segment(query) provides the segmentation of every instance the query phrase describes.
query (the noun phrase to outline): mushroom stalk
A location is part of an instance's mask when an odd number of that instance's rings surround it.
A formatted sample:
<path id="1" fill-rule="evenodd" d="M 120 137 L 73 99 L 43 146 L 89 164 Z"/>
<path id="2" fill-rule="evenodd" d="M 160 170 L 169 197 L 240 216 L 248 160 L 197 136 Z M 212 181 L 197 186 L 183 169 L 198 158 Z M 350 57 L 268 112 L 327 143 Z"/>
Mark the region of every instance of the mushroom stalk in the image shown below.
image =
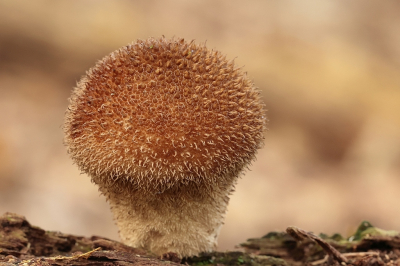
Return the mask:
<path id="1" fill-rule="evenodd" d="M 229 195 L 233 189 L 233 184 L 227 185 L 220 188 L 214 188 L 207 193 L 199 193 L 199 190 L 204 190 L 205 188 L 193 183 L 176 188 L 172 188 L 163 192 L 135 193 L 131 183 L 117 185 L 121 189 L 115 189 L 115 184 L 108 186 L 101 185 L 100 190 L 107 197 L 116 222 L 119 228 L 120 237 L 125 244 L 136 247 L 142 247 L 158 254 L 162 254 L 173 251 L 182 257 L 196 255 L 200 252 L 208 252 L 214 250 L 217 246 L 217 240 L 224 218 L 229 199 Z"/>

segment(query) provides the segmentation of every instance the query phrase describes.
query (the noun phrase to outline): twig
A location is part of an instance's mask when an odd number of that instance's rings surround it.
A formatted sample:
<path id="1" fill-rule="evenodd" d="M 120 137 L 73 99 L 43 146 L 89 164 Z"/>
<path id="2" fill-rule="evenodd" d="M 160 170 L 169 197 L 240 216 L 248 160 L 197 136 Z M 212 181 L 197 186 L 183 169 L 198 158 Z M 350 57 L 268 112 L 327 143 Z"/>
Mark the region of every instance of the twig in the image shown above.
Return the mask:
<path id="1" fill-rule="evenodd" d="M 371 252 L 357 252 L 345 253 L 341 254 L 346 257 L 350 257 L 367 256 L 377 256 L 377 258 L 380 254 L 377 252 L 369 251 Z"/>
<path id="2" fill-rule="evenodd" d="M 328 243 L 319 237 L 311 233 L 305 231 L 296 227 L 288 227 L 286 230 L 287 233 L 296 239 L 296 240 L 301 241 L 305 239 L 310 239 L 314 241 L 325 250 L 328 254 L 328 255 L 332 255 L 333 258 L 340 263 L 345 262 L 343 263 L 348 263 L 348 259 L 344 256 L 332 246 Z"/>
<path id="3" fill-rule="evenodd" d="M 70 260 L 74 260 L 82 258 L 87 259 L 89 258 L 91 254 L 97 251 L 101 250 L 101 247 L 99 247 L 95 249 L 90 251 L 83 254 L 75 255 L 71 257 L 59 256 L 55 257 L 54 260 L 62 260 L 66 259 Z"/>
<path id="4" fill-rule="evenodd" d="M 317 265 L 325 263 L 328 259 L 329 257 L 329 255 L 326 255 L 324 258 L 316 261 L 311 262 L 310 264 L 313 265 Z"/>

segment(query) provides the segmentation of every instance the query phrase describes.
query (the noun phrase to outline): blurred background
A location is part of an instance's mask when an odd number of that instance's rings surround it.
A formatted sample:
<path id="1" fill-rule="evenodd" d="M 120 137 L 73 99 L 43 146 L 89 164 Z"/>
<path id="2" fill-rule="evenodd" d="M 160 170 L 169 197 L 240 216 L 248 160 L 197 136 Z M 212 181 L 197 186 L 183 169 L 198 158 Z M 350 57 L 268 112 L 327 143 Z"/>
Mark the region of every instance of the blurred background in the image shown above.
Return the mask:
<path id="1" fill-rule="evenodd" d="M 118 240 L 118 234 L 108 205 L 86 175 L 80 173 L 67 154 L 63 142 L 62 123 L 71 90 L 84 73 L 105 55 L 135 40 L 164 35 L 169 38 L 175 36 L 206 43 L 210 49 L 218 49 L 245 69 L 261 90 L 268 110 L 269 124 L 264 147 L 258 154 L 258 159 L 239 182 L 230 203 L 225 225 L 219 239 L 219 250 L 229 249 L 251 237 L 259 237 L 272 230 L 283 230 L 291 224 L 313 232 L 351 234 L 363 219 L 381 228 L 400 231 L 400 2 L 363 0 L 244 1 L 194 0 L 141 1 L 61 0 L 12 1 L 0 0 L 0 215 L 7 211 L 25 215 L 31 223 L 45 229 L 89 236 L 99 235 Z"/>

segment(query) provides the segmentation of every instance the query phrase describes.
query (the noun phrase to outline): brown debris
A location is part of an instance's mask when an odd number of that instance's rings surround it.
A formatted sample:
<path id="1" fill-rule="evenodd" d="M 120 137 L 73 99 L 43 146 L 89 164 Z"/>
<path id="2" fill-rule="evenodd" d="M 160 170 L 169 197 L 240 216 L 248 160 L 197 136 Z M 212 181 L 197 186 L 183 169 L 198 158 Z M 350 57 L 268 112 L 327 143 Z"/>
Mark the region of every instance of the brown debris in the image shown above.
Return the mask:
<path id="1" fill-rule="evenodd" d="M 65 234 L 58 232 L 50 232 L 31 225 L 23 216 L 11 213 L 5 213 L 0 219 L 0 266 L 19 265 L 29 266 L 32 265 L 125 265 L 164 265 L 168 262 L 160 260 L 150 253 L 143 250 L 130 247 L 118 242 L 95 236 L 90 238 L 79 236 Z M 167 263 L 172 265 L 175 263 L 169 262 Z"/>
<path id="2" fill-rule="evenodd" d="M 178 256 L 178 254 L 171 252 L 167 253 L 166 253 L 161 256 L 161 259 L 164 260 L 171 261 L 176 263 L 180 263 L 182 259 Z"/>
<path id="3" fill-rule="evenodd" d="M 333 265 L 338 266 L 352 265 L 357 266 L 400 266 L 400 235 L 368 235 L 358 240 L 350 241 L 342 239 L 334 240 L 335 237 L 321 237 L 292 226 L 287 229 L 288 234 L 281 232 L 272 232 L 261 238 L 251 239 L 241 245 L 246 252 L 235 251 L 202 253 L 197 257 L 184 258 L 182 263 L 176 253 L 164 253 L 161 258 L 142 249 L 133 248 L 118 242 L 97 236 L 85 237 L 65 234 L 58 232 L 47 231 L 31 225 L 23 216 L 11 213 L 5 213 L 0 219 L 0 266 L 21 265 L 25 266 L 78 265 L 82 266 L 89 265 L 109 266 L 114 265 L 175 265 L 181 264 L 196 266 L 260 266 L 264 265 L 323 266 Z"/>
<path id="4" fill-rule="evenodd" d="M 280 232 L 272 232 L 261 238 L 250 239 L 245 243 L 241 244 L 246 253 L 278 257 L 286 261 L 288 265 L 319 265 L 323 266 L 328 265 L 355 265 L 359 266 L 386 265 L 400 265 L 400 235 L 394 235 L 392 231 L 385 231 L 374 227 L 368 223 L 363 222 L 353 237 L 346 239 L 340 236 L 324 237 L 317 236 L 311 233 L 295 227 L 291 227 L 287 228 L 287 234 Z M 369 226 L 365 228 L 362 228 L 365 224 Z"/>

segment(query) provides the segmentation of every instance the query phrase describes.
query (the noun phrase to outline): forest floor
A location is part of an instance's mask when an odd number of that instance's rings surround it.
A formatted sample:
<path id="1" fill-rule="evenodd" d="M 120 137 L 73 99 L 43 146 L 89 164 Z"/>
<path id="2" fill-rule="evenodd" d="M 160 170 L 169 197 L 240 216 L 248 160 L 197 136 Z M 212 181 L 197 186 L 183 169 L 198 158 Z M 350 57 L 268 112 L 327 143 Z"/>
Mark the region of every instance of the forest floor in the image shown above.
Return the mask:
<path id="1" fill-rule="evenodd" d="M 29 223 L 23 216 L 11 213 L 5 213 L 0 219 L 0 266 L 21 265 L 25 266 L 36 265 L 48 266 L 53 265 L 108 265 L 176 265 L 181 264 L 197 266 L 249 266 L 272 265 L 292 265 L 296 266 L 305 265 L 355 265 L 359 266 L 368 265 L 400 265 L 400 234 L 395 231 L 388 231 L 373 227 L 369 222 L 363 222 L 352 237 L 344 238 L 338 234 L 330 236 L 322 234 L 318 236 L 295 227 L 290 227 L 284 232 L 272 232 L 260 238 L 250 239 L 239 245 L 243 251 L 238 251 L 203 253 L 198 256 L 181 259 L 174 253 L 168 253 L 158 257 L 145 250 L 127 246 L 119 242 L 98 236 L 86 237 L 73 235 L 52 231 L 46 231 Z"/>

